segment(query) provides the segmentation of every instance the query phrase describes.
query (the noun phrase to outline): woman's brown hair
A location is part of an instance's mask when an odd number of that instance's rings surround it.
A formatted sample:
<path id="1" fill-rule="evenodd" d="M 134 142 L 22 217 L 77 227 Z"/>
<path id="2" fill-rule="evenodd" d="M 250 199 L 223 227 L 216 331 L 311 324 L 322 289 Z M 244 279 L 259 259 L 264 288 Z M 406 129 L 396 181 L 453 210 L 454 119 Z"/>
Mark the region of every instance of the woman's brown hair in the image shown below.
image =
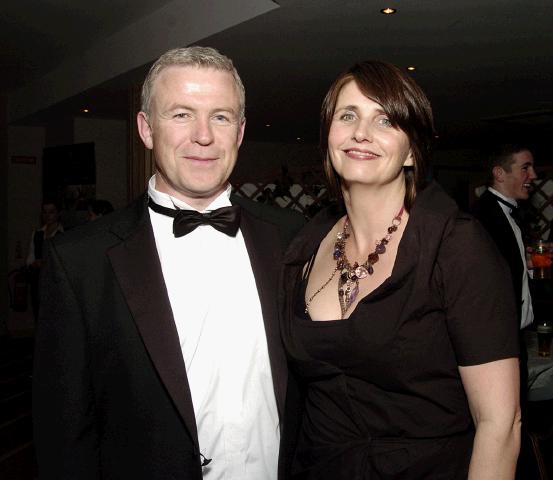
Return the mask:
<path id="1" fill-rule="evenodd" d="M 328 148 L 328 137 L 338 98 L 343 87 L 351 81 L 355 82 L 363 94 L 380 105 L 388 117 L 393 127 L 401 129 L 408 137 L 413 157 L 413 167 L 405 167 L 406 188 L 405 205 L 408 211 L 413 203 L 417 192 L 423 189 L 426 184 L 432 143 L 434 136 L 433 115 L 429 100 L 421 89 L 409 75 L 393 65 L 378 61 L 365 61 L 356 64 L 342 73 L 331 86 L 323 102 L 321 111 L 320 144 L 324 159 L 324 169 L 332 192 L 341 198 L 340 180 L 331 163 Z"/>

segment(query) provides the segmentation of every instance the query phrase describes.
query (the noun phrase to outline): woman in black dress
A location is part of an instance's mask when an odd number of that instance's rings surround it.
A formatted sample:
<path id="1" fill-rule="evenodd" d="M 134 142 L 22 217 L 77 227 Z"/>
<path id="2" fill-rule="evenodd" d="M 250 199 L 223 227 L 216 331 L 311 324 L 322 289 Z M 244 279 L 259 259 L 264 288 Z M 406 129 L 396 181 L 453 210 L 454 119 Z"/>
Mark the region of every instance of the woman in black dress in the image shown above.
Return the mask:
<path id="1" fill-rule="evenodd" d="M 292 477 L 296 479 L 512 479 L 519 449 L 520 419 L 518 400 L 518 356 L 516 313 L 508 269 L 485 232 L 469 215 L 463 214 L 435 182 L 427 181 L 428 156 L 433 135 L 432 111 L 425 95 L 408 75 L 390 64 L 370 61 L 354 65 L 335 80 L 323 103 L 321 132 L 324 166 L 330 183 L 341 194 L 342 206 L 326 209 L 308 224 L 292 244 L 285 259 L 283 283 L 285 295 L 282 331 L 293 375 L 301 385 L 301 403 L 291 404 L 283 431 L 285 445 L 294 445 Z"/>

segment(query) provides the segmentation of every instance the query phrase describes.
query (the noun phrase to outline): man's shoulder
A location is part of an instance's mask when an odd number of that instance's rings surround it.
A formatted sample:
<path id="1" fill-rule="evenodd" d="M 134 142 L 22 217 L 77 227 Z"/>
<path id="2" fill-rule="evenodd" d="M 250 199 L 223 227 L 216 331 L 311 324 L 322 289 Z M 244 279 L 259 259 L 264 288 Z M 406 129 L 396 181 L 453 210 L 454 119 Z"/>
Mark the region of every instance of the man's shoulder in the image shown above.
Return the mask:
<path id="1" fill-rule="evenodd" d="M 285 208 L 281 208 L 257 202 L 234 194 L 231 199 L 232 203 L 238 205 L 252 216 L 259 221 L 273 225 L 278 230 L 283 246 L 287 246 L 298 231 L 305 225 L 306 221 L 305 217 L 297 211 Z"/>
<path id="2" fill-rule="evenodd" d="M 502 218 L 501 216 L 502 210 L 494 196 L 490 191 L 486 189 L 480 196 L 475 203 L 472 209 L 471 213 L 480 220 L 488 220 L 491 218 Z"/>
<path id="3" fill-rule="evenodd" d="M 72 229 L 61 235 L 57 235 L 52 240 L 52 244 L 55 246 L 56 250 L 69 253 L 72 252 L 80 254 L 92 253 L 99 249 L 103 251 L 107 248 L 125 238 L 143 219 L 142 199 L 138 199 L 126 207 L 115 211 L 98 219 Z"/>

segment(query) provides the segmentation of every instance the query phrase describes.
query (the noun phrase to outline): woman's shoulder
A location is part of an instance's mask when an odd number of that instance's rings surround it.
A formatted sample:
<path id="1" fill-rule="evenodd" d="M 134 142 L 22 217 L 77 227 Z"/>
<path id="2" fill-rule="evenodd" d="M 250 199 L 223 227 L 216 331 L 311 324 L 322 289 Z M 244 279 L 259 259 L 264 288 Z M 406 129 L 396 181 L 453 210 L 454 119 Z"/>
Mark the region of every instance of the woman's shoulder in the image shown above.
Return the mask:
<path id="1" fill-rule="evenodd" d="M 312 219 L 308 221 L 298 233 L 290 244 L 284 258 L 284 263 L 303 263 L 310 257 L 314 250 L 333 227 L 336 223 L 344 214 L 344 208 L 338 204 L 333 203 L 319 211 Z"/>
<path id="2" fill-rule="evenodd" d="M 475 216 L 459 208 L 454 199 L 446 193 L 444 189 L 436 182 L 432 180 L 423 191 L 418 194 L 412 212 L 419 222 L 426 224 L 432 224 L 435 229 L 440 223 L 444 227 L 446 234 L 460 231 L 480 235 L 482 228 Z"/>

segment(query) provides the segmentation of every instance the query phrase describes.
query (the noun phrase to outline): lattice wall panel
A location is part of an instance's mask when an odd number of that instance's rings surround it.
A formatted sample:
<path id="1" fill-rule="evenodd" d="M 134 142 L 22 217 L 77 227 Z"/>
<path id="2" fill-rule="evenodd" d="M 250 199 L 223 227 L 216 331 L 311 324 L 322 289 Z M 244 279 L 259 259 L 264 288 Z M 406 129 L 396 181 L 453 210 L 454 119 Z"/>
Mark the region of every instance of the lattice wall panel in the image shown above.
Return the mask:
<path id="1" fill-rule="evenodd" d="M 531 196 L 530 202 L 533 217 L 532 226 L 541 238 L 547 238 L 553 217 L 553 171 L 549 170 L 540 174 L 540 179 L 535 181 L 536 187 Z"/>
<path id="2" fill-rule="evenodd" d="M 290 174 L 285 171 L 272 180 L 255 182 L 234 183 L 235 193 L 252 200 L 284 208 L 294 209 L 309 218 L 329 203 L 330 199 L 324 180 L 323 173 L 311 170 L 304 170 Z"/>

